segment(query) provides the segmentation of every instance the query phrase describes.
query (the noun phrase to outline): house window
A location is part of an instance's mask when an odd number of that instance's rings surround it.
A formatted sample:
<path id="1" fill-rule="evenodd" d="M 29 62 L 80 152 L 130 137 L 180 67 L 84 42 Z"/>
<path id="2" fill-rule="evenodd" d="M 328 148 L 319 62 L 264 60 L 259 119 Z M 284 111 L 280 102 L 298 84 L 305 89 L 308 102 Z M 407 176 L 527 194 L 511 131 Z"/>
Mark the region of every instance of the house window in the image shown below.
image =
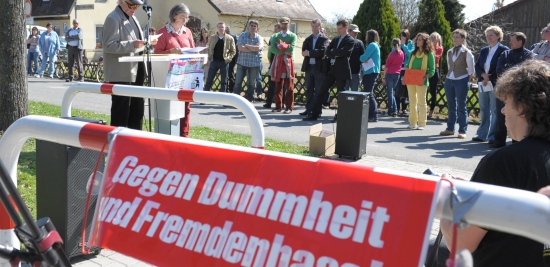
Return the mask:
<path id="1" fill-rule="evenodd" d="M 195 41 L 196 40 L 200 37 L 201 27 L 202 22 L 201 21 L 199 18 L 193 16 L 189 16 L 189 20 L 186 25 L 189 29 L 190 28 L 193 33 L 194 37 Z"/>
<path id="2" fill-rule="evenodd" d="M 96 25 L 96 48 L 102 48 L 102 39 L 103 29 L 103 25 Z"/>
<path id="3" fill-rule="evenodd" d="M 297 24 L 295 23 L 290 23 L 290 31 L 294 33 L 297 33 Z"/>

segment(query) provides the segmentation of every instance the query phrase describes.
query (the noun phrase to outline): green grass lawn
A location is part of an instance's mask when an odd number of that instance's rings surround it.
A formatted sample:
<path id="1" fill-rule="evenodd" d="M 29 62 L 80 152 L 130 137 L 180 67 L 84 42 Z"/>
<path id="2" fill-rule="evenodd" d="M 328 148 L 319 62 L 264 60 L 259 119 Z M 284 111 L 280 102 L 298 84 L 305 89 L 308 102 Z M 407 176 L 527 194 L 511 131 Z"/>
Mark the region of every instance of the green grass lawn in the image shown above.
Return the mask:
<path id="1" fill-rule="evenodd" d="M 35 139 L 30 139 L 25 144 L 22 149 L 19 159 L 17 175 L 18 184 L 18 188 L 24 200 L 35 218 L 36 216 L 36 143 Z M 251 136 L 229 132 L 221 131 L 199 126 L 200 127 L 193 127 L 190 133 L 191 138 L 249 147 L 251 142 Z M 282 142 L 270 139 L 265 139 L 265 149 L 268 150 L 300 155 L 310 155 L 307 147 L 285 142 Z M 53 105 L 40 102 L 29 101 L 29 114 L 57 117 L 61 114 L 61 110 L 60 106 Z M 105 114 L 101 114 L 88 111 L 73 109 L 72 114 L 73 116 L 91 119 L 103 120 L 109 124 L 110 122 L 110 116 Z M 144 129 L 148 129 L 148 121 L 144 121 Z"/>

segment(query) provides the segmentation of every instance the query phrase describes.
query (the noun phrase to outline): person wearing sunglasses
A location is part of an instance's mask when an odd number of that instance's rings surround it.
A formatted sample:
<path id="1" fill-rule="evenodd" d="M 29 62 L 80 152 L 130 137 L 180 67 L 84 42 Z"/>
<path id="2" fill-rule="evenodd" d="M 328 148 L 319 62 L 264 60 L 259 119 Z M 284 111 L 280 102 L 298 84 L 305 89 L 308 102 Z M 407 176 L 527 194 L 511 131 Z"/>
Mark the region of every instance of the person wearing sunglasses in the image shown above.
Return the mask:
<path id="1" fill-rule="evenodd" d="M 144 84 L 145 72 L 145 67 L 143 62 L 119 62 L 119 57 L 140 55 L 144 48 L 144 35 L 139 22 L 134 15 L 136 11 L 143 3 L 141 0 L 118 0 L 117 5 L 111 13 L 106 17 L 103 28 L 103 51 L 105 80 L 110 83 L 142 86 Z M 133 129 L 141 130 L 142 126 L 144 111 L 144 99 L 139 97 L 134 97 L 118 96 L 112 95 L 111 116 L 111 125 L 127 127 Z"/>

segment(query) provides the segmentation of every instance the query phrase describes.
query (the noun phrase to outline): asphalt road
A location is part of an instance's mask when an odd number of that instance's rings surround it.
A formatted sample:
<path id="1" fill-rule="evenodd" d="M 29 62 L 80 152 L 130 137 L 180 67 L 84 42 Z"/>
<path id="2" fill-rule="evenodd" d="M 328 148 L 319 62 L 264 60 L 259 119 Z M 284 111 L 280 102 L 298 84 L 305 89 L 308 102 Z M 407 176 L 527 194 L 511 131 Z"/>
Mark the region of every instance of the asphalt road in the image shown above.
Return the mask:
<path id="1" fill-rule="evenodd" d="M 429 120 L 425 130 L 410 130 L 406 128 L 408 124 L 405 117 L 397 117 L 379 116 L 379 122 L 368 124 L 367 154 L 385 158 L 436 166 L 444 166 L 454 169 L 469 171 L 473 171 L 482 157 L 491 151 L 486 143 L 477 143 L 470 141 L 477 129 L 477 125 L 469 125 L 466 139 L 459 139 L 455 136 L 447 137 L 439 136 L 439 132 L 445 129 L 446 125 L 444 121 Z M 303 106 L 298 105 L 292 114 L 277 114 L 271 113 L 270 109 L 263 108 L 262 103 L 254 103 L 264 123 L 266 138 L 295 143 L 301 145 L 308 146 L 309 140 L 309 127 L 316 122 L 304 122 L 298 113 L 304 110 Z M 246 134 L 250 134 L 250 130 L 244 116 L 235 109 L 216 105 L 204 105 L 192 104 L 191 127 L 195 125 L 201 125 L 216 129 Z M 70 84 L 58 79 L 29 78 L 29 100 L 61 105 L 63 94 Z M 78 93 L 74 100 L 71 108 L 88 110 L 100 113 L 109 114 L 110 106 L 110 96 L 85 93 Z M 336 110 L 324 110 L 323 116 L 318 122 L 324 123 L 322 128 L 336 132 L 336 124 L 329 123 Z"/>

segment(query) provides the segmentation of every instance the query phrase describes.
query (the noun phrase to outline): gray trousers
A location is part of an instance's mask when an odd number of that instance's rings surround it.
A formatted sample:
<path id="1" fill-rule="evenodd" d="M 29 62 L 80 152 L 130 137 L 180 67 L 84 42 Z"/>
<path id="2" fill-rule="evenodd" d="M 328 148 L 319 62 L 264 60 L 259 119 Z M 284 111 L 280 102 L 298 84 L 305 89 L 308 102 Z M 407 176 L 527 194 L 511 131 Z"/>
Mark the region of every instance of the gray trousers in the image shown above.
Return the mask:
<path id="1" fill-rule="evenodd" d="M 73 67 L 76 62 L 76 67 L 78 71 L 79 75 L 78 80 L 82 79 L 83 77 L 83 73 L 82 54 L 82 50 L 75 46 L 71 46 L 67 45 L 68 51 L 68 63 L 69 79 L 73 79 L 74 74 Z"/>

